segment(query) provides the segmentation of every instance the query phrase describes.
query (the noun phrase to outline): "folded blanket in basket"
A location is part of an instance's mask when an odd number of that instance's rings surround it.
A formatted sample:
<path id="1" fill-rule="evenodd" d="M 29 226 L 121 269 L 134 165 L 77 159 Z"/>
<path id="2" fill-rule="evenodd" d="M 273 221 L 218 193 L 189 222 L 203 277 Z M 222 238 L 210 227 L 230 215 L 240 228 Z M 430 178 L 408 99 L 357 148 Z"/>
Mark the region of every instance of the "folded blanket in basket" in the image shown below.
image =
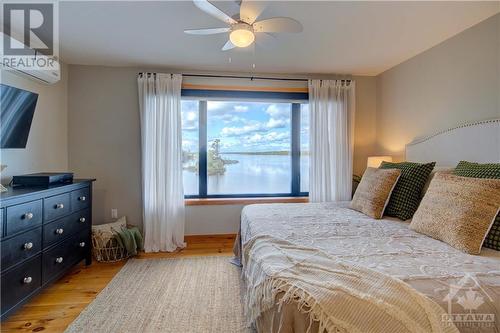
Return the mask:
<path id="1" fill-rule="evenodd" d="M 129 228 L 124 228 L 117 231 L 115 237 L 121 247 L 122 245 L 126 250 L 128 255 L 133 256 L 137 255 L 137 251 L 143 249 L 143 238 L 138 228 L 136 227 Z"/>

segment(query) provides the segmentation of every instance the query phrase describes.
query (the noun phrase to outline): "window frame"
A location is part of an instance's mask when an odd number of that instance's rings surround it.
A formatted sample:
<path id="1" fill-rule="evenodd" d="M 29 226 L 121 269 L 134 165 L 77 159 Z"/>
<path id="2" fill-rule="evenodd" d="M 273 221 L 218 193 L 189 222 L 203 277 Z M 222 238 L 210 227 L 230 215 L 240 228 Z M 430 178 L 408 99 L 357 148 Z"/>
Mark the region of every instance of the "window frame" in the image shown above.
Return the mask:
<path id="1" fill-rule="evenodd" d="M 184 199 L 249 198 L 292 197 L 309 197 L 309 192 L 300 192 L 300 156 L 301 104 L 308 103 L 308 92 L 302 92 L 249 91 L 229 90 L 213 90 L 181 89 L 181 98 L 184 100 L 198 100 L 198 140 L 199 165 L 198 186 L 198 195 L 184 195 Z M 207 102 L 212 100 L 240 101 L 267 102 L 281 102 L 290 103 L 291 108 L 290 113 L 290 120 L 291 124 L 290 128 L 291 142 L 290 153 L 291 183 L 290 192 L 286 193 L 270 193 L 212 194 L 208 194 L 207 156 L 208 140 L 208 125 Z"/>

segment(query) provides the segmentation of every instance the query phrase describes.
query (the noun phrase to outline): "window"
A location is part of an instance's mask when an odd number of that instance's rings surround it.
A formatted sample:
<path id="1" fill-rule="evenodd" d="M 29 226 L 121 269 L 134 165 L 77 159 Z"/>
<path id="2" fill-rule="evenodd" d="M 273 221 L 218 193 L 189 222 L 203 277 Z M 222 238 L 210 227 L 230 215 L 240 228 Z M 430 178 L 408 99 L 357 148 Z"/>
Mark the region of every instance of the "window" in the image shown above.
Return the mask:
<path id="1" fill-rule="evenodd" d="M 183 173 L 185 197 L 236 197 L 259 196 L 301 196 L 308 194 L 308 174 L 309 148 L 308 129 L 309 125 L 307 105 L 281 99 L 267 101 L 253 98 L 224 100 L 216 97 L 188 99 L 182 100 Z"/>
<path id="2" fill-rule="evenodd" d="M 181 100 L 182 118 L 182 144 L 183 182 L 185 195 L 198 195 L 199 181 L 199 170 L 198 172 L 199 163 L 199 102 L 190 100 Z"/>

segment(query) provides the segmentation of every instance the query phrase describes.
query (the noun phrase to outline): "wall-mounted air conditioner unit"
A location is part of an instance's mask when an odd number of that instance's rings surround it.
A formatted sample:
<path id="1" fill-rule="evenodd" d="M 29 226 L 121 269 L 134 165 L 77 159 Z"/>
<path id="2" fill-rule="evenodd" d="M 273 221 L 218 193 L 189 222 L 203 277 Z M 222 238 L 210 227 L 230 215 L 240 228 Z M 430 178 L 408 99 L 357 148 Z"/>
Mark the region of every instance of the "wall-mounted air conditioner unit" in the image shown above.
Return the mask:
<path id="1" fill-rule="evenodd" d="M 61 79 L 61 71 L 60 64 L 55 57 L 47 56 L 33 50 L 30 55 L 22 56 L 6 56 L 1 53 L 1 63 L 2 69 L 11 71 L 15 73 L 34 80 L 47 84 L 55 84 Z M 3 46 L 3 38 L 11 38 L 11 46 L 15 43 L 19 45 L 24 45 L 17 40 L 2 33 L 1 34 L 1 41 Z"/>

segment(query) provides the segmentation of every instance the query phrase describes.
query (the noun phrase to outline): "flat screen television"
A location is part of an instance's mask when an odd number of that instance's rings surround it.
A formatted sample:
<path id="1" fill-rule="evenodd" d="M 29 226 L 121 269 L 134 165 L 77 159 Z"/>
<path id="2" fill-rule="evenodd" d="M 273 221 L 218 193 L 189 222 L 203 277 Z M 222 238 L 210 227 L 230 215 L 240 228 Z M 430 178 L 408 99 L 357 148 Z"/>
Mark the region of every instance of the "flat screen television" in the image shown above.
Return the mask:
<path id="1" fill-rule="evenodd" d="M 0 84 L 0 148 L 25 148 L 26 146 L 36 105 L 37 104 L 38 94 L 32 92 L 2 84 Z"/>

